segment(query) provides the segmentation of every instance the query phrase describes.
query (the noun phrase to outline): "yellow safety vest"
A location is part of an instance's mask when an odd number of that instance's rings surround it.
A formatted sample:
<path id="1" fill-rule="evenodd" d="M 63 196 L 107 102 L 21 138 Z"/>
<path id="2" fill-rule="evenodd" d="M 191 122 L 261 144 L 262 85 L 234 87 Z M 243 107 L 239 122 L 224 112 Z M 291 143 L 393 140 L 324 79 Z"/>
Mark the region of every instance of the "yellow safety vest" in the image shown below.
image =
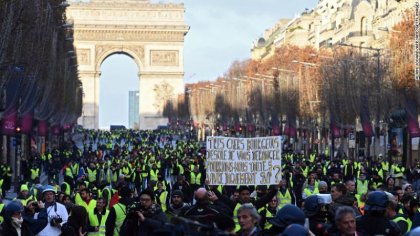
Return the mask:
<path id="1" fill-rule="evenodd" d="M 80 195 L 81 194 L 77 192 L 75 196 L 75 204 L 77 205 L 81 205 L 83 201 Z"/>
<path id="2" fill-rule="evenodd" d="M 26 199 L 14 199 L 17 200 L 21 201 L 21 202 L 23 206 L 27 206 L 27 203 L 33 200 L 36 200 L 32 197 L 34 196 L 30 196 Z"/>
<path id="3" fill-rule="evenodd" d="M 235 232 L 238 232 L 240 229 L 239 221 L 238 219 L 237 210 L 240 208 L 241 204 L 239 203 L 237 203 L 234 209 L 234 216 L 233 220 L 234 218 L 235 228 Z"/>
<path id="4" fill-rule="evenodd" d="M 96 200 L 92 199 L 88 202 L 90 203 L 88 204 L 84 201 L 82 200 L 80 203 L 82 204 L 79 204 L 85 208 L 87 212 L 89 212 L 95 208 L 96 206 Z"/>
<path id="5" fill-rule="evenodd" d="M 71 196 L 71 187 L 70 186 L 67 182 L 63 182 L 63 183 L 66 187 L 65 194 L 69 196 Z"/>
<path id="6" fill-rule="evenodd" d="M 308 197 L 312 195 L 320 193 L 319 192 L 319 190 L 317 186 L 315 184 L 314 189 L 312 193 L 311 190 L 309 188 L 305 188 L 304 191 L 304 192 L 307 198 Z"/>
<path id="7" fill-rule="evenodd" d="M 382 169 L 385 171 L 389 172 L 389 162 L 384 161 L 382 162 L 381 163 Z"/>
<path id="8" fill-rule="evenodd" d="M 309 170 L 308 166 L 304 167 L 306 168 L 302 168 L 302 174 L 303 174 L 305 178 L 307 178 Z"/>
<path id="9" fill-rule="evenodd" d="M 102 215 L 101 222 L 98 221 L 98 215 L 94 214 L 94 210 L 90 211 L 89 214 L 89 218 L 90 226 L 93 227 L 99 227 L 99 231 L 97 232 L 89 232 L 89 236 L 101 236 L 105 235 L 106 231 L 105 225 L 107 218 L 109 214 L 109 210 L 105 209 L 105 213 L 106 214 Z"/>
<path id="10" fill-rule="evenodd" d="M 131 173 L 130 174 L 131 170 L 130 167 L 123 167 L 122 169 L 122 173 L 125 175 L 130 175 Z"/>
<path id="11" fill-rule="evenodd" d="M 191 184 L 195 184 L 200 185 L 201 181 L 201 173 L 196 174 L 195 172 L 191 172 L 191 181 L 190 179 Z"/>
<path id="12" fill-rule="evenodd" d="M 37 169 L 33 169 L 29 170 L 31 171 L 31 180 L 35 180 L 35 177 L 36 179 L 39 175 L 39 170 L 40 172 L 39 168 L 35 168 Z"/>
<path id="13" fill-rule="evenodd" d="M 392 219 L 393 222 L 398 223 L 400 221 L 405 221 L 407 224 L 407 231 L 410 231 L 411 230 L 412 222 L 409 218 L 406 218 L 402 216 L 400 216 L 394 219 Z M 402 232 L 403 236 L 406 232 Z"/>
<path id="14" fill-rule="evenodd" d="M 5 203 L 0 203 L 0 214 L 3 210 L 5 205 L 3 204 Z M 3 216 L 0 215 L 0 224 L 3 223 L 4 219 Z"/>
<path id="15" fill-rule="evenodd" d="M 267 220 L 266 221 L 264 224 L 264 228 L 262 229 L 266 230 L 271 228 L 272 226 L 273 225 L 269 223 L 268 220 L 269 219 L 273 217 L 272 213 L 266 208 L 268 207 L 263 207 L 258 210 L 259 214 L 261 215 L 264 210 L 265 210 L 266 213 L 265 214 Z"/>
<path id="16" fill-rule="evenodd" d="M 118 180 L 118 170 L 114 170 L 112 180 L 113 182 L 117 182 Z"/>
<path id="17" fill-rule="evenodd" d="M 146 171 L 146 164 L 144 164 L 141 169 L 142 169 L 142 177 L 145 178 L 147 177 L 148 173 Z"/>
<path id="18" fill-rule="evenodd" d="M 314 153 L 310 154 L 310 162 L 313 163 L 315 162 L 315 159 L 316 155 L 317 154 Z"/>
<path id="19" fill-rule="evenodd" d="M 88 169 L 87 167 L 88 177 L 89 182 L 93 182 L 96 181 L 96 176 L 97 172 L 96 169 L 92 171 L 89 167 Z"/>
<path id="20" fill-rule="evenodd" d="M 358 179 L 357 180 L 357 194 L 362 195 L 366 193 L 367 193 L 368 189 L 368 185 L 369 181 L 368 180 L 364 180 L 364 183 Z"/>
<path id="21" fill-rule="evenodd" d="M 111 179 L 112 173 L 110 168 L 109 167 L 106 171 L 105 175 L 105 179 L 106 183 L 110 183 L 111 181 Z"/>
<path id="22" fill-rule="evenodd" d="M 395 165 L 392 166 L 393 173 L 395 178 L 402 178 L 404 175 L 405 167 L 401 167 L 401 169 L 399 166 Z"/>
<path id="23" fill-rule="evenodd" d="M 167 197 L 168 193 L 167 191 L 163 191 L 159 196 L 160 204 L 161 207 L 163 212 L 166 212 L 167 209 L 166 202 Z"/>
<path id="24" fill-rule="evenodd" d="M 117 203 L 113 208 L 115 209 L 116 217 L 114 232 L 114 236 L 119 236 L 120 229 L 126 217 L 126 206 L 120 203 Z"/>
<path id="25" fill-rule="evenodd" d="M 286 189 L 286 191 L 284 195 L 283 195 L 281 191 L 278 191 L 277 197 L 279 201 L 279 204 L 277 209 L 280 209 L 287 204 L 291 204 L 292 200 L 291 195 L 288 189 Z"/>
<path id="26" fill-rule="evenodd" d="M 157 175 L 158 169 L 155 170 L 151 169 L 150 170 L 150 174 L 149 177 L 150 175 L 150 180 L 158 181 L 156 180 L 158 180 Z"/>
<path id="27" fill-rule="evenodd" d="M 108 203 L 107 204 L 106 206 L 109 206 L 110 201 L 112 197 L 113 193 L 112 189 L 108 188 L 110 187 L 106 187 L 102 190 L 101 195 L 101 197 L 104 196 L 104 192 L 107 191 L 108 191 L 108 194 L 107 199 L 104 200 Z"/>
<path id="28" fill-rule="evenodd" d="M 70 167 L 67 167 L 65 171 L 65 176 L 70 176 L 68 177 L 73 178 L 74 177 L 72 171 Z"/>
<path id="29" fill-rule="evenodd" d="M 71 167 L 70 165 L 70 170 L 71 170 L 73 175 L 78 175 L 79 164 L 77 163 L 73 164 Z"/>

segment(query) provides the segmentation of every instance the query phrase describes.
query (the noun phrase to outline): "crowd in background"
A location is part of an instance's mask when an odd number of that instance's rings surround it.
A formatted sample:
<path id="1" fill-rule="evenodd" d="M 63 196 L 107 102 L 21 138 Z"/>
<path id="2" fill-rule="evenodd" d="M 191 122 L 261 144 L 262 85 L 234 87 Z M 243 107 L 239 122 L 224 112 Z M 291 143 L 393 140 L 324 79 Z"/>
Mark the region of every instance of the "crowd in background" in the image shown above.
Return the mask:
<path id="1" fill-rule="evenodd" d="M 419 179 L 420 167 L 407 168 L 400 162 L 389 162 L 380 155 L 374 158 L 359 157 L 355 161 L 339 154 L 332 159 L 324 153 L 318 153 L 314 150 L 307 156 L 285 149 L 282 155 L 282 179 L 277 185 L 239 186 L 211 186 L 207 185 L 205 164 L 206 150 L 204 144 L 168 130 L 144 131 L 100 131 L 78 129 L 73 135 L 73 139 L 60 147 L 42 154 L 33 153 L 30 159 L 24 162 L 23 181 L 19 184 L 18 197 L 8 204 L 0 203 L 1 235 L 37 235 L 41 236 L 72 235 L 269 235 L 392 235 L 415 234 L 420 223 L 420 198 L 416 195 L 420 189 Z M 10 187 L 11 169 L 3 162 L 0 166 L 2 197 Z"/>

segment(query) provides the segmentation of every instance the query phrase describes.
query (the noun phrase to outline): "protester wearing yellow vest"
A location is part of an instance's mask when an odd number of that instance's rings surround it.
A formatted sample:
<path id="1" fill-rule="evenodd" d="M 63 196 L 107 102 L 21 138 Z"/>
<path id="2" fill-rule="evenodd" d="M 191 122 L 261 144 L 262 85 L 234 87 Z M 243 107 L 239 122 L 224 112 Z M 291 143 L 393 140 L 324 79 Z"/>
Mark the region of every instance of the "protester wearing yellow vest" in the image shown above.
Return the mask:
<path id="1" fill-rule="evenodd" d="M 97 170 L 94 164 L 95 163 L 90 163 L 90 167 L 87 168 L 88 181 L 91 183 L 92 183 L 96 182 L 98 174 Z"/>
<path id="2" fill-rule="evenodd" d="M 87 186 L 85 182 L 80 182 L 78 188 L 79 186 L 78 192 L 75 193 L 75 204 L 77 205 L 81 205 L 83 200 L 82 200 L 81 196 L 81 192 L 84 188 L 85 190 Z"/>
<path id="3" fill-rule="evenodd" d="M 279 190 L 277 194 L 278 204 L 278 209 L 282 208 L 283 206 L 287 204 L 291 204 L 292 202 L 291 194 L 290 193 L 289 189 L 287 189 L 286 185 L 286 181 L 283 179 L 281 179 L 279 185 Z"/>
<path id="4" fill-rule="evenodd" d="M 158 179 L 157 175 L 159 170 L 157 169 L 156 164 L 153 164 L 153 165 L 149 172 L 149 179 L 148 179 L 149 181 L 152 180 L 157 182 L 158 180 Z"/>
<path id="5" fill-rule="evenodd" d="M 310 196 L 314 194 L 318 194 L 319 192 L 318 186 L 318 182 L 316 182 L 314 178 L 310 177 L 309 177 L 307 185 L 303 190 L 302 194 L 302 198 L 305 199 Z"/>
<path id="6" fill-rule="evenodd" d="M 30 169 L 31 175 L 31 180 L 33 181 L 38 177 L 39 177 L 40 172 L 40 168 L 39 167 L 35 167 Z"/>
<path id="7" fill-rule="evenodd" d="M 109 214 L 106 221 L 106 236 L 117 236 L 121 235 L 119 233 L 122 225 L 126 217 L 126 210 L 127 206 L 130 206 L 133 202 L 132 198 L 131 200 L 132 193 L 129 187 L 125 186 L 120 189 L 119 190 L 119 194 L 120 198 L 118 203 L 113 206 L 110 210 Z"/>
<path id="8" fill-rule="evenodd" d="M 240 227 L 237 215 L 237 211 L 243 203 L 250 203 L 254 205 L 256 209 L 259 209 L 263 207 L 273 199 L 277 194 L 277 188 L 270 188 L 267 194 L 257 199 L 251 199 L 250 194 L 251 194 L 250 189 L 249 187 L 245 186 L 240 186 L 238 192 L 239 192 L 239 196 L 237 201 L 234 201 L 228 198 L 223 198 L 223 202 L 232 210 L 234 215 L 233 219 L 235 224 L 235 232 L 239 231 Z M 213 190 L 219 198 L 220 199 L 221 194 L 218 192 L 216 187 L 214 187 Z"/>
<path id="9" fill-rule="evenodd" d="M 102 198 L 98 198 L 96 202 L 96 207 L 89 212 L 88 211 L 89 222 L 89 226 L 88 230 L 89 232 L 89 236 L 105 236 L 106 231 L 105 226 L 105 224 L 109 214 L 109 210 L 107 210 L 105 206 L 106 206 L 105 200 Z"/>
<path id="10" fill-rule="evenodd" d="M 368 190 L 369 181 L 365 179 L 367 178 L 366 177 L 365 173 L 361 172 L 359 176 L 356 181 L 356 186 L 357 194 L 361 195 L 365 194 Z"/>
<path id="11" fill-rule="evenodd" d="M 74 164 L 70 166 L 71 170 L 72 173 L 74 177 L 78 177 L 77 176 L 79 172 L 79 163 L 75 162 Z"/>
<path id="12" fill-rule="evenodd" d="M 20 188 L 20 192 L 18 196 L 15 200 L 17 200 L 21 201 L 22 205 L 25 206 L 26 206 L 28 201 L 34 200 L 33 195 L 32 197 L 29 193 L 29 190 L 28 185 L 24 184 L 22 184 Z"/>
<path id="13" fill-rule="evenodd" d="M 0 224 L 3 223 L 4 219 L 3 217 L 4 213 L 4 206 L 5 206 L 3 202 L 1 202 L 0 205 Z"/>
<path id="14" fill-rule="evenodd" d="M 276 213 L 278 209 L 281 209 L 278 207 L 279 199 L 276 197 L 275 197 L 264 207 L 259 209 L 258 211 L 261 217 L 260 223 L 260 227 L 265 230 L 270 229 L 272 226 L 272 224 L 267 221 L 269 220 L 266 220 L 276 216 Z"/>
<path id="15" fill-rule="evenodd" d="M 109 206 L 112 195 L 115 193 L 115 190 L 111 189 L 113 188 L 109 186 L 105 186 L 107 187 L 104 187 L 101 193 L 101 197 L 104 198 L 105 202 L 105 206 L 107 207 Z"/>
<path id="16" fill-rule="evenodd" d="M 393 221 L 398 224 L 398 225 L 401 230 L 402 235 L 403 235 L 411 229 L 411 225 L 412 223 L 410 219 L 406 216 L 397 212 L 398 203 L 396 201 L 394 196 L 390 195 L 388 195 L 389 201 L 385 213 L 387 218 Z"/>
<path id="17" fill-rule="evenodd" d="M 89 189 L 85 188 L 80 191 L 80 195 L 82 202 L 81 200 L 80 205 L 84 207 L 85 208 L 87 212 L 93 211 L 93 210 L 96 206 L 96 200 L 92 199 L 91 196 Z"/>
<path id="18" fill-rule="evenodd" d="M 168 191 L 164 190 L 163 188 L 163 184 L 162 182 L 158 182 L 157 184 L 157 188 L 158 188 L 155 192 L 156 197 L 156 201 L 161 207 L 163 212 L 166 212 L 167 208 L 167 207 L 169 204 Z"/>
<path id="19" fill-rule="evenodd" d="M 60 189 L 62 193 L 63 191 L 66 195 L 71 197 L 72 191 L 70 184 L 66 182 L 64 182 L 61 184 L 61 188 Z"/>
<path id="20" fill-rule="evenodd" d="M 74 181 L 74 175 L 71 168 L 72 162 L 70 162 L 72 161 L 68 162 L 67 166 L 64 171 L 64 181 L 66 181 L 68 183 L 73 183 Z"/>
<path id="21" fill-rule="evenodd" d="M 201 173 L 199 171 L 197 166 L 195 166 L 193 171 L 190 174 L 190 183 L 193 189 L 194 190 L 198 189 L 200 187 L 201 183 Z"/>

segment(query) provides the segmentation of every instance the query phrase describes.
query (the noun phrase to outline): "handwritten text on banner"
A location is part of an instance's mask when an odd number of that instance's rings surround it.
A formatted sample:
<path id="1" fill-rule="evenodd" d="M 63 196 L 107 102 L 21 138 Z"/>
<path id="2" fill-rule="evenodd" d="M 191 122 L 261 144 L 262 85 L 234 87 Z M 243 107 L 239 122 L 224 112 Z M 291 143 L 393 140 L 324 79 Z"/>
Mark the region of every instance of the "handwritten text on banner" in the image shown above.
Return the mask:
<path id="1" fill-rule="evenodd" d="M 207 155 L 206 168 L 207 174 L 206 178 L 210 185 L 265 185 L 278 184 L 281 178 L 281 136 L 253 138 L 245 138 L 217 137 L 207 137 Z"/>

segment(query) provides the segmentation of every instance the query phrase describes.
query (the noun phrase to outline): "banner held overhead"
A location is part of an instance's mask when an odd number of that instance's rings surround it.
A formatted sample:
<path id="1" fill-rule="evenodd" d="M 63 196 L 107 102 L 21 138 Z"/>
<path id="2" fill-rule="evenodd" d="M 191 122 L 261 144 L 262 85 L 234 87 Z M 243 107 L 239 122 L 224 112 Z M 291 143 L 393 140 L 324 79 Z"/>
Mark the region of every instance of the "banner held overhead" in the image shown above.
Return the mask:
<path id="1" fill-rule="evenodd" d="M 265 185 L 278 184 L 281 179 L 282 170 L 281 167 L 281 157 L 282 141 L 280 136 L 252 138 L 243 138 L 221 137 L 213 136 L 206 139 L 207 143 L 206 166 L 207 174 L 206 178 L 210 185 Z"/>

